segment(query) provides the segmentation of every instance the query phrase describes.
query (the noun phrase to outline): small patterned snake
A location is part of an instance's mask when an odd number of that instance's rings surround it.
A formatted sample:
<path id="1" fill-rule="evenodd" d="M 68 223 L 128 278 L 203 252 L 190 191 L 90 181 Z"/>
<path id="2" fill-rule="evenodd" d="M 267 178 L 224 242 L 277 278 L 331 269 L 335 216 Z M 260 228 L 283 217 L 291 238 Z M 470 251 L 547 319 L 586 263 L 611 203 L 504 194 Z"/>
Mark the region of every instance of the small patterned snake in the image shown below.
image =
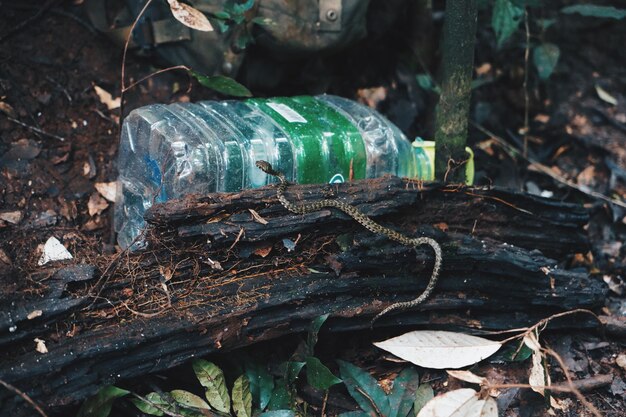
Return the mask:
<path id="1" fill-rule="evenodd" d="M 424 302 L 432 293 L 436 285 L 438 278 L 442 260 L 442 253 L 440 245 L 436 240 L 426 237 L 410 238 L 398 232 L 380 225 L 351 205 L 336 200 L 326 199 L 307 204 L 295 204 L 289 201 L 284 195 L 288 183 L 283 173 L 273 169 L 271 164 L 265 161 L 260 160 L 256 162 L 256 166 L 269 175 L 277 177 L 280 182 L 277 189 L 277 197 L 281 204 L 288 210 L 297 214 L 305 214 L 321 210 L 326 207 L 333 207 L 342 211 L 351 217 L 371 232 L 386 236 L 390 239 L 400 243 L 404 245 L 416 247 L 422 245 L 429 245 L 433 250 L 435 254 L 435 260 L 430 280 L 427 286 L 421 295 L 413 300 L 405 302 L 399 302 L 391 305 L 375 316 L 371 323 L 373 323 L 382 316 L 394 310 L 412 308 Z"/>

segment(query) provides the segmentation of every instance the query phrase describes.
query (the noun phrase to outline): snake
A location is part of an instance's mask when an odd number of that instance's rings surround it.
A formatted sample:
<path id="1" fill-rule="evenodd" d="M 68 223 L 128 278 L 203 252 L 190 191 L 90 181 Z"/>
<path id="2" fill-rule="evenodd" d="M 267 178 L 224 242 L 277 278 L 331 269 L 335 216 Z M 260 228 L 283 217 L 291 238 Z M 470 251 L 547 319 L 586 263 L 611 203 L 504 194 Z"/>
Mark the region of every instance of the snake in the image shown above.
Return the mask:
<path id="1" fill-rule="evenodd" d="M 433 292 L 438 281 L 442 260 L 442 252 L 440 244 L 434 239 L 429 237 L 420 237 L 410 238 L 394 230 L 379 224 L 353 206 L 344 202 L 333 199 L 323 199 L 309 203 L 296 204 L 288 200 L 285 195 L 289 183 L 283 173 L 274 169 L 268 161 L 258 160 L 255 165 L 268 175 L 276 177 L 279 181 L 277 189 L 277 197 L 280 203 L 289 211 L 296 214 L 305 214 L 315 212 L 325 208 L 335 208 L 348 215 L 372 233 L 383 235 L 393 241 L 416 248 L 422 245 L 430 246 L 435 254 L 435 260 L 430 279 L 424 291 L 416 298 L 410 301 L 394 303 L 384 309 L 371 320 L 372 325 L 378 319 L 392 311 L 410 309 L 424 303 Z"/>

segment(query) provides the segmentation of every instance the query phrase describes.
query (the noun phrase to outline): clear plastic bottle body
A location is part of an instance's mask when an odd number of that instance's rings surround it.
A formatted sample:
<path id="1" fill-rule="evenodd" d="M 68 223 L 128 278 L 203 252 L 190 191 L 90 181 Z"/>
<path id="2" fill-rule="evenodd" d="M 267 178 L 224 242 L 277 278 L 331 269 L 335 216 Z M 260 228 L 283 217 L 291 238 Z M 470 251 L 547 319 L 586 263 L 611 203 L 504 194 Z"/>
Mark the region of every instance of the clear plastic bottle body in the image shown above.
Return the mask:
<path id="1" fill-rule="evenodd" d="M 256 160 L 266 160 L 286 175 L 288 180 L 303 183 L 335 182 L 388 175 L 415 177 L 415 159 L 409 142 L 395 126 L 373 110 L 349 100 L 333 96 L 256 99 L 240 101 L 205 102 L 147 106 L 133 111 L 124 122 L 118 161 L 119 177 L 115 222 L 119 245 L 130 247 L 144 226 L 143 215 L 152 204 L 194 193 L 229 192 L 262 186 L 277 180 L 256 168 Z"/>

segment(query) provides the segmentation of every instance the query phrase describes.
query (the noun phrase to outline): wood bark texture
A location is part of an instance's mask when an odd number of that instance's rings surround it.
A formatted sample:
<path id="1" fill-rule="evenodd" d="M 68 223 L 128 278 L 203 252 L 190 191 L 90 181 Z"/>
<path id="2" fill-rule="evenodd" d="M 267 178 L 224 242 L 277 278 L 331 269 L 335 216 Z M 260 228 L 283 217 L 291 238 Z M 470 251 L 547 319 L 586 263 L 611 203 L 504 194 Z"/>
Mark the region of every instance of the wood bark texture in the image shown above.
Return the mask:
<path id="1" fill-rule="evenodd" d="M 38 285 L 29 292 L 5 294 L 0 311 L 0 378 L 22 390 L 53 413 L 94 393 L 101 385 L 168 369 L 212 352 L 224 351 L 305 330 L 312 318 L 331 312 L 327 327 L 334 332 L 369 328 L 371 318 L 390 303 L 413 299 L 426 287 L 434 260 L 431 248 L 408 248 L 371 233 L 343 213 L 330 209 L 304 215 L 290 214 L 277 200 L 273 186 L 255 190 L 188 198 L 154 206 L 146 215 L 150 228 L 146 234 L 147 248 L 86 264 L 76 264 L 38 272 L 29 277 Z M 560 259 L 589 250 L 583 227 L 589 218 L 583 207 L 503 190 L 427 185 L 390 177 L 332 186 L 337 198 L 356 206 L 380 223 L 412 236 L 427 235 L 436 238 L 443 247 L 443 268 L 434 296 L 417 310 L 399 312 L 382 318 L 376 326 L 407 325 L 478 333 L 530 325 L 553 312 L 602 306 L 605 292 L 603 284 L 582 270 L 568 270 L 549 257 Z M 0 391 L 0 415 L 28 415 L 31 411 L 21 399 L 6 391 Z M 329 191 L 314 185 L 290 186 L 287 195 L 294 201 L 312 201 L 326 197 Z M 553 325 L 564 327 L 596 325 L 580 315 L 573 320 L 560 320 Z M 35 352 L 34 337 L 47 341 L 48 354 Z M 41 310 L 36 318 L 30 313 Z"/>

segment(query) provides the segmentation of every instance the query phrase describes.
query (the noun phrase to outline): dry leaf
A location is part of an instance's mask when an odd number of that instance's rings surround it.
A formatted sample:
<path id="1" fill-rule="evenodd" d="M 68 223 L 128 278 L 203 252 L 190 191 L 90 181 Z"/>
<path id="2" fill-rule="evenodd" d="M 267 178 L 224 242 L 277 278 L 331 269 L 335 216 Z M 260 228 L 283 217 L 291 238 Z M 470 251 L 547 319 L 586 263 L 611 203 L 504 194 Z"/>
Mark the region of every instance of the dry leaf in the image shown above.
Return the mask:
<path id="1" fill-rule="evenodd" d="M 95 188 L 104 198 L 110 202 L 115 203 L 117 190 L 117 181 L 111 182 L 105 182 L 95 183 Z"/>
<path id="2" fill-rule="evenodd" d="M 27 319 L 30 320 L 42 316 L 43 312 L 42 310 L 34 310 L 27 315 Z"/>
<path id="3" fill-rule="evenodd" d="M 501 347 L 501 343 L 478 337 L 459 333 L 444 331 L 414 331 L 374 344 L 378 347 L 419 366 L 436 369 L 459 368 L 476 363 L 492 355 Z"/>
<path id="4" fill-rule="evenodd" d="M 99 98 L 102 103 L 106 105 L 109 110 L 113 110 L 119 108 L 121 103 L 121 98 L 119 97 L 113 100 L 113 96 L 110 93 L 98 86 L 94 84 L 94 89 Z"/>
<path id="5" fill-rule="evenodd" d="M 1 212 L 0 215 L 0 219 L 12 224 L 17 224 L 21 221 L 23 217 L 23 213 L 20 211 L 13 211 L 9 212 Z"/>
<path id="6" fill-rule="evenodd" d="M 268 221 L 261 217 L 256 211 L 252 209 L 248 209 L 251 214 L 252 214 L 254 221 L 264 225 L 268 224 Z"/>
<path id="7" fill-rule="evenodd" d="M 608 92 L 598 85 L 594 85 L 599 98 L 607 103 L 611 104 L 612 105 L 616 105 L 618 104 L 617 99 L 610 94 Z"/>
<path id="8" fill-rule="evenodd" d="M 5 102 L 0 101 L 0 112 L 4 113 L 9 116 L 15 118 L 16 116 L 15 110 L 12 107 L 12 106 Z"/>
<path id="9" fill-rule="evenodd" d="M 38 265 L 41 266 L 51 261 L 65 260 L 72 259 L 72 256 L 67 249 L 63 246 L 59 240 L 54 237 L 50 237 L 46 242 L 43 248 L 43 253 L 38 261 Z"/>
<path id="10" fill-rule="evenodd" d="M 539 341 L 534 333 L 530 333 L 523 337 L 524 343 L 533 351 L 532 358 L 532 365 L 529 378 L 529 382 L 532 390 L 543 395 L 545 390 L 543 387 L 550 385 L 550 376 L 545 372 L 545 368 L 543 364 L 543 355 L 541 352 L 541 347 Z"/>
<path id="11" fill-rule="evenodd" d="M 272 248 L 271 244 L 270 246 L 265 247 L 256 249 L 254 252 L 254 254 L 255 254 L 263 258 L 264 258 L 271 252 Z"/>
<path id="12" fill-rule="evenodd" d="M 446 372 L 451 376 L 457 379 L 467 382 L 481 385 L 487 382 L 486 378 L 477 375 L 469 371 L 463 370 L 447 370 Z"/>
<path id="13" fill-rule="evenodd" d="M 444 222 L 440 222 L 440 223 L 433 224 L 433 228 L 434 227 L 444 232 L 448 232 L 449 228 L 448 224 Z"/>
<path id="14" fill-rule="evenodd" d="M 213 31 L 213 27 L 207 17 L 203 13 L 189 5 L 181 3 L 176 0 L 168 0 L 172 14 L 177 20 L 186 26 L 196 30 L 208 32 Z"/>
<path id="15" fill-rule="evenodd" d="M 4 250 L 0 249 L 0 261 L 6 264 L 6 265 L 10 265 L 12 264 L 11 260 Z"/>
<path id="16" fill-rule="evenodd" d="M 477 75 L 480 76 L 486 75 L 492 70 L 492 66 L 491 64 L 486 62 L 487 63 L 484 63 L 475 69 Z"/>
<path id="17" fill-rule="evenodd" d="M 34 340 L 36 344 L 35 350 L 38 352 L 43 354 L 48 353 L 48 350 L 45 344 L 45 341 L 38 338 L 35 338 Z"/>
<path id="18" fill-rule="evenodd" d="M 433 398 L 427 403 L 424 406 L 417 415 L 417 417 L 498 417 L 497 405 L 494 399 L 488 398 L 485 400 L 480 399 L 479 394 L 473 389 L 466 388 L 448 392 Z"/>
<path id="19" fill-rule="evenodd" d="M 616 364 L 622 368 L 622 369 L 626 370 L 626 354 L 624 353 L 622 353 L 618 355 L 616 359 Z"/>
<path id="20" fill-rule="evenodd" d="M 90 216 L 98 215 L 104 211 L 109 206 L 108 202 L 97 193 L 93 193 L 90 197 L 88 203 L 88 211 Z"/>

